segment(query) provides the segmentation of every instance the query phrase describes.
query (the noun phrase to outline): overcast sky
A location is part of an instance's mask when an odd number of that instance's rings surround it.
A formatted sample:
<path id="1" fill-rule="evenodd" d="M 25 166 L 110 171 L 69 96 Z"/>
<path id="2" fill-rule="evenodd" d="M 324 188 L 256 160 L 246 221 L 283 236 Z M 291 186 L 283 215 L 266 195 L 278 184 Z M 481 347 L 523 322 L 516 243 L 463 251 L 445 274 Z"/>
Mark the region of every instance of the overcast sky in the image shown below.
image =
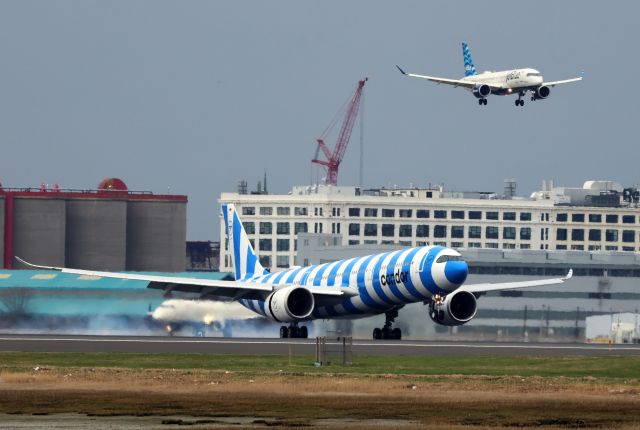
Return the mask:
<path id="1" fill-rule="evenodd" d="M 557 185 L 579 186 L 587 179 L 614 179 L 628 186 L 639 182 L 638 157 L 639 87 L 634 81 L 640 67 L 637 44 L 640 39 L 639 3 L 634 1 L 491 1 L 226 1 L 5 1 L 0 2 L 0 182 L 6 186 L 37 186 L 43 182 L 67 188 L 94 188 L 104 177 L 119 176 L 133 189 L 188 194 L 188 239 L 197 240 L 218 238 L 217 199 L 222 191 L 236 191 L 238 179 L 247 179 L 252 190 L 267 169 L 270 193 L 287 193 L 292 185 L 310 182 L 314 143 L 361 78 L 368 76 L 364 106 L 365 187 L 441 183 L 449 190 L 502 190 L 504 177 L 516 178 L 520 196 L 540 188 L 541 179 L 554 179 Z M 537 67 L 549 81 L 585 74 L 585 81 L 554 88 L 549 99 L 515 108 L 514 98 L 494 97 L 482 108 L 469 92 L 401 76 L 394 63 L 416 73 L 459 78 L 464 72 L 460 42 L 468 41 L 476 67 L 479 71 Z M 338 176 L 340 185 L 358 184 L 358 126 Z"/>

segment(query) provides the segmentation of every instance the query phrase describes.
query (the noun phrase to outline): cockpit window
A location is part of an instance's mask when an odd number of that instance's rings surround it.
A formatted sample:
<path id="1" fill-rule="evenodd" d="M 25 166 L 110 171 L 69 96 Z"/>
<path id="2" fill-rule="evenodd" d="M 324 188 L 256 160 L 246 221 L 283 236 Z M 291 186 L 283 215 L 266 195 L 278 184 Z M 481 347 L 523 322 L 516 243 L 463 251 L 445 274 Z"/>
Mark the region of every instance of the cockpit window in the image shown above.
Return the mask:
<path id="1" fill-rule="evenodd" d="M 527 77 L 540 77 L 541 75 L 541 73 L 531 72 L 529 73 L 527 73 Z"/>
<path id="2" fill-rule="evenodd" d="M 443 263 L 449 261 L 461 261 L 463 257 L 459 256 L 449 255 L 441 255 L 436 261 L 436 263 Z"/>

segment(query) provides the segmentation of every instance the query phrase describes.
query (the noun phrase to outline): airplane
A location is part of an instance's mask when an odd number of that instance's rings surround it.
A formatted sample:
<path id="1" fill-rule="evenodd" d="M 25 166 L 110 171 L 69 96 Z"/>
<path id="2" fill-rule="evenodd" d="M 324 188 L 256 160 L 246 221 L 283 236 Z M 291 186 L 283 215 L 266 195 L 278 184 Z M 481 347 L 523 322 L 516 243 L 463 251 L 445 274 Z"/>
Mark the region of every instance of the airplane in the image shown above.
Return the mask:
<path id="1" fill-rule="evenodd" d="M 352 319 L 385 314 L 384 327 L 373 329 L 373 339 L 402 339 L 401 329 L 391 327 L 401 308 L 410 303 L 422 302 L 428 304 L 429 316 L 435 323 L 447 326 L 458 326 L 471 321 L 476 314 L 478 297 L 489 291 L 508 290 L 529 287 L 560 284 L 571 278 L 572 269 L 565 277 L 514 282 L 465 285 L 469 267 L 456 250 L 441 246 L 422 246 L 305 267 L 298 267 L 279 272 L 271 273 L 261 265 L 233 204 L 223 204 L 222 209 L 235 280 L 229 281 L 161 275 L 107 272 L 43 266 L 28 263 L 17 257 L 18 261 L 33 267 L 82 275 L 149 281 L 148 288 L 162 289 L 165 295 L 181 292 L 195 296 L 202 300 L 234 299 L 252 311 L 273 321 L 283 324 L 280 328 L 280 338 L 308 338 L 308 328 L 301 323 L 317 319 L 348 318 Z"/>
<path id="2" fill-rule="evenodd" d="M 514 102 L 516 106 L 524 106 L 523 98 L 527 92 L 532 92 L 531 101 L 541 100 L 549 97 L 551 88 L 563 84 L 580 81 L 583 77 L 579 77 L 557 81 L 545 82 L 542 75 L 537 69 L 525 68 L 494 72 L 486 71 L 480 74 L 476 71 L 467 42 L 462 42 L 462 47 L 465 70 L 465 76 L 460 79 L 451 79 L 408 73 L 398 65 L 395 65 L 401 73 L 406 76 L 420 78 L 441 84 L 445 84 L 463 88 L 471 92 L 478 100 L 478 105 L 487 105 L 487 97 L 492 94 L 501 96 L 518 95 L 518 99 Z"/>

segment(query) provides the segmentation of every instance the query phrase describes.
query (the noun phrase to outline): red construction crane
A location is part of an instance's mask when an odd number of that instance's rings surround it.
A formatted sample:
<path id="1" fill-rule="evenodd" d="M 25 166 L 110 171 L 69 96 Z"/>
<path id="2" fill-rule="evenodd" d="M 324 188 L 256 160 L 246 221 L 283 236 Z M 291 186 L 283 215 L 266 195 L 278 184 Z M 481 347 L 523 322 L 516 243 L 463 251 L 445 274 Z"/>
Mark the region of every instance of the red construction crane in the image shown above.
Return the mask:
<path id="1" fill-rule="evenodd" d="M 326 168 L 327 172 L 325 179 L 325 185 L 337 185 L 337 179 L 339 167 L 345 153 L 359 110 L 364 85 L 368 78 L 359 81 L 356 89 L 353 95 L 349 100 L 346 106 L 346 112 L 333 153 L 328 148 L 324 141 L 327 134 L 332 130 L 335 125 L 335 118 L 322 135 L 322 137 L 317 139 L 318 146 L 312 163 L 320 164 Z M 322 160 L 318 159 L 319 152 L 321 149 L 327 160 Z"/>

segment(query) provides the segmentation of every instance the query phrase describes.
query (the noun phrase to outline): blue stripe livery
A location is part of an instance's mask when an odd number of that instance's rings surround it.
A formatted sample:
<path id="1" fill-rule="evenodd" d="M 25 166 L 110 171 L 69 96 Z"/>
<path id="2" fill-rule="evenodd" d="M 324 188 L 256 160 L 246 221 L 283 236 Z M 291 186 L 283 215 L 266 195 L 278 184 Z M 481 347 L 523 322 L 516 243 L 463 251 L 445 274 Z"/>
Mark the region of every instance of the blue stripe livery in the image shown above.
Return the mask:
<path id="1" fill-rule="evenodd" d="M 464 62 L 465 72 L 465 76 L 478 75 L 472 59 L 468 45 L 466 42 L 462 42 L 462 49 Z"/>

